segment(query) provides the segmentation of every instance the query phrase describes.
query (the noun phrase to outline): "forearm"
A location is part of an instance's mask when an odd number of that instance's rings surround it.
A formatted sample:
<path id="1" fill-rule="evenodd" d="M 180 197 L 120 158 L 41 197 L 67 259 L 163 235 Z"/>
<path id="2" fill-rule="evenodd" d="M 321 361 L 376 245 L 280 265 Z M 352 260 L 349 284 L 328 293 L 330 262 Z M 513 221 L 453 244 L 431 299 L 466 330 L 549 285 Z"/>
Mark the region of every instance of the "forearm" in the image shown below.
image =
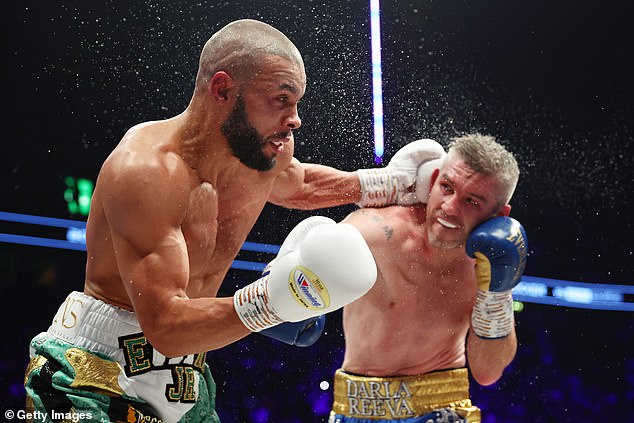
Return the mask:
<path id="1" fill-rule="evenodd" d="M 292 190 L 272 194 L 270 201 L 274 204 L 288 208 L 308 210 L 331 207 L 356 203 L 361 199 L 361 188 L 358 177 L 355 172 L 342 171 L 331 167 L 315 164 L 309 164 L 303 163 L 302 167 L 303 174 L 296 175 L 296 183 Z"/>
<path id="2" fill-rule="evenodd" d="M 467 358 L 472 375 L 481 385 L 489 385 L 497 381 L 506 367 L 514 358 L 518 346 L 515 332 L 512 290 L 519 282 L 526 262 L 526 236 L 523 228 L 519 222 L 507 216 L 497 216 L 482 223 L 471 232 L 466 244 L 466 253 L 476 259 L 475 270 L 478 287 L 471 317 L 471 325 L 467 345 Z"/>
<path id="3" fill-rule="evenodd" d="M 503 338 L 493 339 L 487 339 L 479 337 L 470 329 L 467 341 L 467 348 L 466 353 L 470 371 L 475 380 L 481 385 L 490 385 L 496 382 L 501 376 L 505 368 L 511 363 L 515 356 L 517 348 L 517 340 L 514 328 L 509 335 Z"/>
<path id="4" fill-rule="evenodd" d="M 269 198 L 271 203 L 285 207 L 309 210 L 351 204 L 356 204 L 362 207 L 381 207 L 394 204 L 408 205 L 415 204 L 421 201 L 425 202 L 428 195 L 431 174 L 438 166 L 445 153 L 443 147 L 433 140 L 421 139 L 408 144 L 400 149 L 385 167 L 358 170 L 354 172 L 343 171 L 327 166 L 315 164 L 300 163 L 297 159 L 293 159 L 283 173 L 278 176 Z M 420 186 L 415 187 L 419 178 Z M 428 165 L 423 169 L 424 164 Z"/>
<path id="5" fill-rule="evenodd" d="M 165 301 L 152 316 L 139 316 L 143 330 L 149 341 L 158 351 L 169 357 L 174 357 L 218 349 L 234 342 L 251 333 L 241 322 L 234 309 L 232 297 L 220 298 L 209 297 L 192 299 L 175 296 Z"/>

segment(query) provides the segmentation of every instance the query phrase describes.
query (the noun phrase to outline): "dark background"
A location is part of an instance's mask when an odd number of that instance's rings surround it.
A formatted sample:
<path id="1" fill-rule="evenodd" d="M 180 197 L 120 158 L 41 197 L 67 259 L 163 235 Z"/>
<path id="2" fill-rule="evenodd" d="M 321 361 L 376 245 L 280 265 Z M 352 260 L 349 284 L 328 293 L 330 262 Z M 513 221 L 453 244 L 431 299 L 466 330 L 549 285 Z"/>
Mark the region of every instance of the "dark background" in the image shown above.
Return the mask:
<path id="1" fill-rule="evenodd" d="M 523 223 L 528 234 L 530 255 L 525 274 L 577 281 L 634 285 L 632 189 L 634 139 L 632 6 L 624 1 L 396 1 L 381 2 L 386 161 L 405 143 L 425 136 L 446 144 L 451 136 L 474 131 L 494 135 L 517 156 L 522 175 L 513 201 L 512 215 Z M 102 162 L 128 128 L 139 122 L 170 117 L 182 111 L 190 99 L 200 48 L 212 33 L 236 18 L 255 18 L 274 25 L 293 40 L 305 58 L 309 89 L 299 107 L 304 126 L 296 133 L 296 156 L 302 161 L 326 164 L 346 170 L 373 166 L 368 2 L 364 1 L 99 1 L 36 1 L 6 3 L 3 26 L 4 74 L 3 153 L 0 157 L 0 210 L 82 220 L 68 213 L 63 196 L 65 175 L 95 179 Z M 528 304 L 517 317 L 520 346 L 517 358 L 497 384 L 486 389 L 473 384 L 473 400 L 484 409 L 484 422 L 627 421 L 626 406 L 634 401 L 633 313 L 570 309 Z M 343 342 L 339 313 L 330 314 L 325 335 L 313 348 L 297 349 L 254 335 L 207 356 L 218 385 L 218 409 L 223 422 L 325 422 L 333 391 L 319 389 L 341 363 Z M 8 328 L 0 358 L 0 402 L 2 410 L 23 408 L 22 376 L 30 337 L 47 328 L 55 310 L 70 290 L 82 290 L 85 253 L 0 243 L 2 282 L 2 318 Z M 267 206 L 248 240 L 278 244 L 296 223 L 313 213 Z M 257 276 L 246 271 L 231 271 L 219 295 L 227 295 Z M 42 230 L 26 225 L 2 225 L 2 231 L 17 233 Z M 341 220 L 354 206 L 318 211 Z M 240 258 L 265 261 L 271 257 L 241 254 Z"/>

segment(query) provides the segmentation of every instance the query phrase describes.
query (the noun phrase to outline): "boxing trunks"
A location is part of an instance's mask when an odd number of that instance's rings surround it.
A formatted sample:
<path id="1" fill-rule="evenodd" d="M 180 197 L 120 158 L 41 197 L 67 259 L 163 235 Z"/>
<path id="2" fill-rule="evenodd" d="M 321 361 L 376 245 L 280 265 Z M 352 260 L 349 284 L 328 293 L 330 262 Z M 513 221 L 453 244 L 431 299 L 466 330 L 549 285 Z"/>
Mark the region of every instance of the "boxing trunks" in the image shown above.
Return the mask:
<path id="1" fill-rule="evenodd" d="M 60 307 L 48 331 L 39 334 L 30 342 L 31 359 L 25 375 L 25 386 L 27 397 L 27 412 L 38 422 L 66 421 L 105 422 L 219 422 L 215 409 L 216 387 L 205 359 L 205 353 L 195 354 L 174 358 L 165 357 L 151 346 L 142 332 L 135 314 L 108 304 L 79 292 L 72 292 Z"/>
<path id="2" fill-rule="evenodd" d="M 376 423 L 376 421 L 402 423 L 441 423 L 458 422 L 481 423 L 480 409 L 472 404 L 469 395 L 468 369 L 464 368 L 433 372 L 420 375 L 396 377 L 367 377 L 350 374 L 340 369 L 336 371 L 334 381 L 334 402 L 328 423 Z"/>

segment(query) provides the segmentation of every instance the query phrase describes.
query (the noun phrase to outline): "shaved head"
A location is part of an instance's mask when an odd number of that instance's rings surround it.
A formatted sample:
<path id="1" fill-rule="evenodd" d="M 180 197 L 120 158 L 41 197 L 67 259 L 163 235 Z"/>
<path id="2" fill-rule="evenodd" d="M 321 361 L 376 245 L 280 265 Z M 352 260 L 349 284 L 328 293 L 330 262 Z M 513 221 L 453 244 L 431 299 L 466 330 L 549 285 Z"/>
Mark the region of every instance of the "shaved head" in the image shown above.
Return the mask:
<path id="1" fill-rule="evenodd" d="M 303 73 L 304 69 L 303 60 L 297 48 L 283 33 L 271 26 L 259 21 L 247 19 L 232 22 L 219 30 L 206 42 L 200 57 L 198 73 L 196 80 L 196 90 L 206 84 L 217 71 L 224 71 L 238 80 L 244 80 L 257 73 L 262 62 L 269 56 L 275 56 L 284 58 L 300 66 Z"/>

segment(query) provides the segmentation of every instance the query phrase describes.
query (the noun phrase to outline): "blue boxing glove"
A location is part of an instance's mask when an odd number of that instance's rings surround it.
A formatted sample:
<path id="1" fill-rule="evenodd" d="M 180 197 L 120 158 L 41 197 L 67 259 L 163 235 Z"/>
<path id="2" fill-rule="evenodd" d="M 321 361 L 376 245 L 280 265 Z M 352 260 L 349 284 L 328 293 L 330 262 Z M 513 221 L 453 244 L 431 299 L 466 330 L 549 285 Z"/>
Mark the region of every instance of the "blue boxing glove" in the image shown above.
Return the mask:
<path id="1" fill-rule="evenodd" d="M 286 343 L 292 345 L 299 347 L 307 347 L 313 345 L 322 334 L 325 324 L 325 314 L 320 316 L 312 317 L 299 322 L 284 322 L 272 327 L 263 330 L 258 333 Z"/>
<path id="2" fill-rule="evenodd" d="M 493 218 L 486 221 L 473 230 L 467 241 L 466 251 L 469 256 L 476 259 L 475 269 L 478 291 L 472 314 L 471 326 L 475 334 L 482 338 L 489 339 L 502 338 L 511 334 L 514 324 L 512 290 L 519 282 L 525 267 L 527 254 L 527 240 L 525 232 L 521 224 L 513 218 L 503 216 Z"/>

